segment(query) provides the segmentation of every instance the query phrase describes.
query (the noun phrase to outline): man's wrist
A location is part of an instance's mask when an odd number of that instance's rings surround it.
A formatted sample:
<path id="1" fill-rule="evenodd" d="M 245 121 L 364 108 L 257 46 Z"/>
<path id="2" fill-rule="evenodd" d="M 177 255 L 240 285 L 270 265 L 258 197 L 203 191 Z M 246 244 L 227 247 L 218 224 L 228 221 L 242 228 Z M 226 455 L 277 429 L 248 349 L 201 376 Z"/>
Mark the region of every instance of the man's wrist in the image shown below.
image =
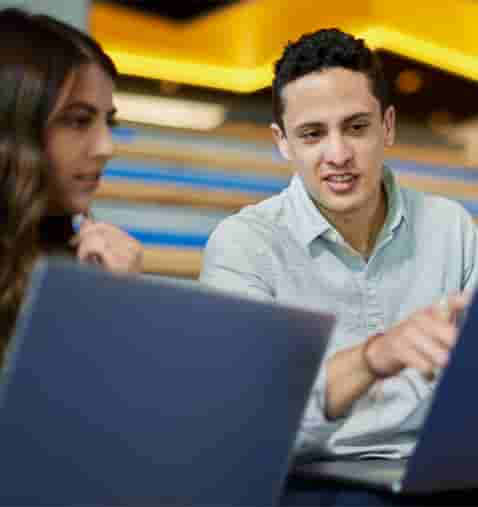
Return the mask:
<path id="1" fill-rule="evenodd" d="M 362 353 L 363 360 L 366 367 L 370 374 L 375 378 L 379 380 L 388 377 L 388 374 L 381 371 L 374 366 L 373 362 L 370 357 L 370 352 L 371 348 L 375 342 L 379 339 L 384 336 L 384 332 L 378 332 L 368 337 L 366 341 L 363 346 Z"/>

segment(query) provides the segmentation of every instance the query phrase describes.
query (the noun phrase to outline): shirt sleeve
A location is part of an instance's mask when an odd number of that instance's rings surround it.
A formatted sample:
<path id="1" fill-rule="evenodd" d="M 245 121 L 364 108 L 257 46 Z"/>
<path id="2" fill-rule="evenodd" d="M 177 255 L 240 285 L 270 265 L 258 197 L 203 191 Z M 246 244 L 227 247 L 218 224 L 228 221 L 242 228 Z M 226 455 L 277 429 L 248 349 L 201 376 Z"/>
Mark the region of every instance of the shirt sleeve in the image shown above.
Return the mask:
<path id="1" fill-rule="evenodd" d="M 469 214 L 463 209 L 462 220 L 462 229 L 464 253 L 463 286 L 463 290 L 472 291 L 476 290 L 478 287 L 478 228 Z"/>
<path id="2" fill-rule="evenodd" d="M 311 392 L 294 445 L 294 454 L 299 461 L 307 461 L 314 458 L 327 456 L 332 454 L 328 448 L 330 443 L 330 437 L 347 421 L 347 415 L 333 420 L 328 419 L 325 414 L 326 392 L 326 385 L 327 379 L 325 361 L 321 365 L 319 373 Z"/>
<path id="3" fill-rule="evenodd" d="M 265 301 L 275 301 L 274 278 L 273 267 L 274 263 L 273 246 L 261 230 L 234 217 L 229 217 L 217 227 L 210 237 L 204 252 L 200 281 L 205 285 L 220 290 L 237 292 L 243 295 Z M 323 362 L 311 392 L 295 442 L 294 453 L 299 459 L 311 455 L 327 455 L 327 444 L 331 435 L 345 422 L 346 416 L 332 421 L 325 417 L 326 377 L 325 364 Z"/>
<path id="4" fill-rule="evenodd" d="M 204 251 L 200 278 L 200 282 L 206 286 L 225 291 L 235 292 L 245 296 L 265 301 L 274 301 L 273 274 L 271 264 L 271 255 L 270 248 L 256 231 L 246 223 L 232 216 L 221 223 L 210 236 Z"/>

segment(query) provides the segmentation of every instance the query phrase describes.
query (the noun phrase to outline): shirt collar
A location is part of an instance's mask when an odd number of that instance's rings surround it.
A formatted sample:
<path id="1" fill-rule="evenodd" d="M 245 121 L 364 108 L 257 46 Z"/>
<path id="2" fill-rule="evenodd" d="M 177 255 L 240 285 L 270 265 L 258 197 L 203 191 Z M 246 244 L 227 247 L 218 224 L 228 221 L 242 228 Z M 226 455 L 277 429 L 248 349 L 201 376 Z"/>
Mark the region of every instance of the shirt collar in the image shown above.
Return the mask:
<path id="1" fill-rule="evenodd" d="M 289 188 L 290 203 L 294 214 L 294 220 L 292 224 L 293 228 L 292 232 L 303 247 L 307 247 L 314 239 L 322 235 L 333 227 L 331 225 L 319 211 L 307 191 L 300 176 L 296 172 L 292 179 Z"/>
<path id="2" fill-rule="evenodd" d="M 316 238 L 326 234 L 330 231 L 335 231 L 335 229 L 320 212 L 311 198 L 306 189 L 300 176 L 296 173 L 292 178 L 288 191 L 290 197 L 289 201 L 293 211 L 294 219 L 292 224 L 293 228 L 292 232 L 302 246 L 306 247 Z M 383 178 L 387 199 L 388 206 L 387 215 L 383 230 L 384 235 L 392 231 L 399 226 L 403 219 L 407 220 L 407 214 L 401 190 L 395 177 L 390 169 L 384 165 Z"/>
<path id="3" fill-rule="evenodd" d="M 387 196 L 387 215 L 383 230 L 385 234 L 393 231 L 401 224 L 402 220 L 408 223 L 408 215 L 401 189 L 392 171 L 386 166 L 384 166 L 383 177 L 384 185 Z"/>

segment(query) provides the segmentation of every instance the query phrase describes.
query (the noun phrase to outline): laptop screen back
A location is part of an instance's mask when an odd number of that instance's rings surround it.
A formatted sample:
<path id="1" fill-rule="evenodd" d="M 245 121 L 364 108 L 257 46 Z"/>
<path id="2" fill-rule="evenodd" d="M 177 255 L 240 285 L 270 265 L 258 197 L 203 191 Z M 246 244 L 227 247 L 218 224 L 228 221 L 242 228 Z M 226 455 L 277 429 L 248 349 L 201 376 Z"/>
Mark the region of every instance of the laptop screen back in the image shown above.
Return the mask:
<path id="1" fill-rule="evenodd" d="M 296 431 L 332 325 L 332 317 L 163 282 L 154 283 L 117 277 L 62 261 L 52 260 L 42 263 L 33 276 L 30 293 L 15 334 L 2 388 L 0 423 L 0 445 L 3 461 L 0 504 L 65 505 L 272 505 L 279 497 Z"/>

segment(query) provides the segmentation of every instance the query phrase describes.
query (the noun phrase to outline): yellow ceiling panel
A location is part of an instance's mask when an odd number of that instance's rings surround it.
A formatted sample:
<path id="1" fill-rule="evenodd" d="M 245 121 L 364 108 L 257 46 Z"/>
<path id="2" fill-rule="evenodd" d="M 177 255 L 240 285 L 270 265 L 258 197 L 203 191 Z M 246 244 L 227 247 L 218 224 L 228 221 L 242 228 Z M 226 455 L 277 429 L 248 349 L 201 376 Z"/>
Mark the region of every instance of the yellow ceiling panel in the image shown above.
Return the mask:
<path id="1" fill-rule="evenodd" d="M 397 3 L 378 0 L 319 2 L 312 0 L 248 0 L 213 12 L 189 22 L 176 22 L 122 8 L 104 4 L 93 5 L 91 15 L 91 31 L 117 63 L 120 73 L 240 92 L 250 92 L 269 86 L 272 79 L 272 65 L 288 41 L 295 39 L 303 33 L 334 26 L 362 37 L 375 49 L 384 49 L 429 64 L 474 80 L 478 80 L 478 38 L 474 33 L 474 26 L 478 24 L 478 2 L 467 0 L 455 0 L 451 2 L 438 2 L 434 0 L 401 0 Z"/>

